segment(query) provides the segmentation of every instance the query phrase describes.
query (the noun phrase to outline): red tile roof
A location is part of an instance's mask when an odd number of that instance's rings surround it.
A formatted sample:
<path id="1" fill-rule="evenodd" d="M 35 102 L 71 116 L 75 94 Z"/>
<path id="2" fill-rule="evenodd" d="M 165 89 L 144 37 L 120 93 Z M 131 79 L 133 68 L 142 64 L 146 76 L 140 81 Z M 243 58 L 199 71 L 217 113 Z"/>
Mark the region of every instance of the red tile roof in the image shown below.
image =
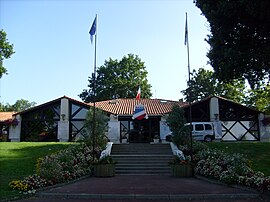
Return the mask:
<path id="1" fill-rule="evenodd" d="M 133 115 L 135 105 L 141 104 L 145 106 L 146 113 L 149 115 L 162 115 L 170 112 L 172 108 L 172 106 L 176 104 L 180 106 L 182 106 L 186 105 L 186 103 L 175 101 L 159 99 L 142 99 L 138 100 L 134 99 L 130 99 L 126 98 L 128 99 L 121 99 L 111 100 L 96 102 L 96 107 L 101 109 L 112 114 L 123 115 Z M 89 104 L 89 105 L 93 106 L 93 103 Z"/>
<path id="2" fill-rule="evenodd" d="M 7 120 L 12 119 L 13 114 L 15 114 L 15 112 L 0 112 L 0 121 L 2 122 Z"/>

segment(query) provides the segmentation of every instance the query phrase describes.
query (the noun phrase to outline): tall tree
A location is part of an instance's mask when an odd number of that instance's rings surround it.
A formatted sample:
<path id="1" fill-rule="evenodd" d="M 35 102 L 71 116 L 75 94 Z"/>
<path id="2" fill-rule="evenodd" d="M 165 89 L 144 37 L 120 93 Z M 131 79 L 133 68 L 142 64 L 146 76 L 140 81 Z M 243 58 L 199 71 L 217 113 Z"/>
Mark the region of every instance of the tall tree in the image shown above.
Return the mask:
<path id="1" fill-rule="evenodd" d="M 148 73 L 144 64 L 139 57 L 132 54 L 128 54 L 128 56 L 124 56 L 121 61 L 110 59 L 105 61 L 105 64 L 97 69 L 96 90 L 96 101 L 121 98 L 135 98 L 140 85 L 141 91 L 141 98 L 150 98 L 152 94 L 151 93 L 151 86 L 152 85 L 148 84 L 147 75 Z M 93 101 L 93 86 L 94 82 L 93 77 L 89 79 L 89 89 L 84 89 L 82 93 L 78 96 L 84 101 L 89 102 Z"/>
<path id="2" fill-rule="evenodd" d="M 191 92 L 191 102 L 198 101 L 211 95 L 215 95 L 224 97 L 235 101 L 241 103 L 244 101 L 245 95 L 245 86 L 243 81 L 239 80 L 234 80 L 230 83 L 219 82 L 219 81 L 216 77 L 213 71 L 207 70 L 200 68 L 197 73 L 194 69 L 192 73 L 190 82 L 188 82 L 188 88 L 180 92 L 185 96 L 185 100 L 188 100 L 190 90 Z"/>
<path id="3" fill-rule="evenodd" d="M 7 74 L 7 70 L 3 65 L 3 60 L 6 59 L 10 58 L 13 53 L 14 53 L 13 48 L 13 44 L 10 44 L 7 39 L 6 36 L 7 34 L 2 30 L 0 30 L 0 78 L 4 75 L 2 74 Z"/>
<path id="4" fill-rule="evenodd" d="M 17 112 L 25 110 L 30 108 L 36 105 L 36 103 L 34 102 L 29 102 L 28 100 L 20 99 L 15 102 L 15 104 L 11 105 L 9 103 L 5 104 L 0 104 L 0 111 L 13 111 Z"/>
<path id="5" fill-rule="evenodd" d="M 210 24 L 211 33 L 208 37 L 207 41 L 210 45 L 210 49 L 207 55 L 210 63 L 214 69 L 219 79 L 223 81 L 229 81 L 233 79 L 243 78 L 247 79 L 252 89 L 255 89 L 260 82 L 265 80 L 269 82 L 270 74 L 270 11 L 270 0 L 237 0 L 233 1 L 229 0 L 194 0 L 194 2 L 198 8 L 202 11 L 202 13 L 207 19 Z"/>

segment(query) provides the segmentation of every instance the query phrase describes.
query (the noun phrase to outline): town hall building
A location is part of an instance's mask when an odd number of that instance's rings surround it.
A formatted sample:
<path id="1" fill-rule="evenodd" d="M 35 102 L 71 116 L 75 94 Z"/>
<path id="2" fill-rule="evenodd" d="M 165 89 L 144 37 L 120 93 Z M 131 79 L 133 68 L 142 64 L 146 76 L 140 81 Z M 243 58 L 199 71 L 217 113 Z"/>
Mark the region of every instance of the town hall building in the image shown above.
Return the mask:
<path id="1" fill-rule="evenodd" d="M 215 125 L 219 125 L 221 129 L 215 131 L 220 137 L 222 141 L 269 141 L 269 128 L 261 123 L 265 116 L 262 113 L 224 98 L 216 96 L 211 96 L 198 102 L 192 103 L 190 107 L 189 103 L 160 99 L 139 99 L 139 100 L 127 98 L 102 101 L 95 103 L 95 106 L 105 112 L 109 118 L 107 136 L 108 140 L 115 143 L 123 143 L 127 142 L 134 143 L 141 142 L 148 143 L 152 142 L 155 137 L 159 137 L 159 142 L 166 142 L 166 136 L 171 132 L 166 122 L 166 115 L 171 112 L 172 106 L 177 105 L 184 108 L 186 120 L 189 120 L 189 110 L 191 106 L 192 122 L 211 122 Z M 21 112 L 13 113 L 9 120 L 8 141 L 58 141 L 62 142 L 71 141 L 75 141 L 83 135 L 85 118 L 88 111 L 93 105 L 93 103 L 86 103 L 64 96 Z"/>

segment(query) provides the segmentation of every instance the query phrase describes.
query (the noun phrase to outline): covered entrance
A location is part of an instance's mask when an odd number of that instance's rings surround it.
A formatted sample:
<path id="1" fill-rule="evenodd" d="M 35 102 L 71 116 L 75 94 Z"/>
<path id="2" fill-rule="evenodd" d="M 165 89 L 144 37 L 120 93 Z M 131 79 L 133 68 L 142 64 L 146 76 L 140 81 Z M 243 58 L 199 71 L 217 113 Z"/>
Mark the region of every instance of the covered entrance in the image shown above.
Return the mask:
<path id="1" fill-rule="evenodd" d="M 147 143 L 152 142 L 155 136 L 159 136 L 160 132 L 160 122 L 161 118 L 159 117 L 150 117 L 147 119 L 138 120 L 136 119 L 133 120 L 131 117 L 119 117 L 118 119 L 120 122 L 120 136 L 121 142 L 125 142 L 124 141 L 126 138 L 128 142 L 133 143 Z"/>

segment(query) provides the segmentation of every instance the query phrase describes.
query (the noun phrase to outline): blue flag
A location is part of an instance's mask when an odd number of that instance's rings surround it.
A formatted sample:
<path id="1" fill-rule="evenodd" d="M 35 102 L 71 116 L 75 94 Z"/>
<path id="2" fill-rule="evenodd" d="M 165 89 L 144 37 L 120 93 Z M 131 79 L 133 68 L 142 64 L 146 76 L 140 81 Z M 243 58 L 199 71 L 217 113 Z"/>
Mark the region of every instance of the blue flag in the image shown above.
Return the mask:
<path id="1" fill-rule="evenodd" d="M 97 25 L 96 24 L 97 16 L 96 16 L 93 23 L 89 32 L 90 36 L 91 44 L 93 41 L 93 37 L 96 33 L 96 27 Z"/>
<path id="2" fill-rule="evenodd" d="M 184 44 L 187 45 L 188 41 L 188 29 L 187 18 L 187 14 L 186 12 L 186 17 L 185 30 L 185 39 Z"/>

